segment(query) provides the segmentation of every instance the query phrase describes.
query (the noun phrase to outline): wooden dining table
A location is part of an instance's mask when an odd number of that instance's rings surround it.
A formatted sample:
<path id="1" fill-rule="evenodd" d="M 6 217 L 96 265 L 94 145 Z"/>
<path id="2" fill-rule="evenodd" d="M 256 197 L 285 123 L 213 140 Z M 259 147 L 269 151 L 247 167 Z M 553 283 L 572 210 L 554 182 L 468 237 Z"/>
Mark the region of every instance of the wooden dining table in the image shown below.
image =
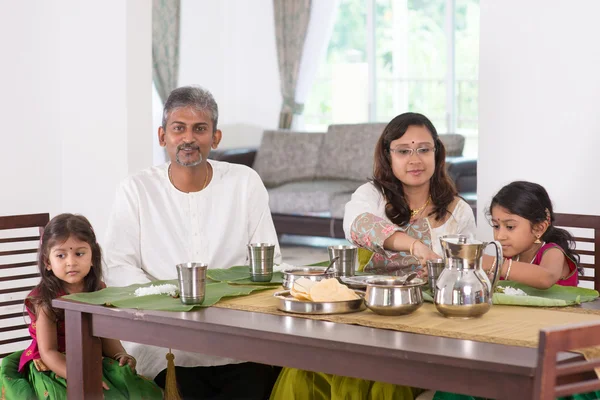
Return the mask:
<path id="1" fill-rule="evenodd" d="M 101 344 L 97 338 L 104 337 L 267 364 L 291 367 L 430 389 L 448 391 L 498 399 L 532 399 L 537 359 L 537 349 L 425 335 L 301 318 L 290 315 L 277 315 L 212 307 L 189 312 L 173 312 L 112 308 L 56 298 L 52 306 L 65 310 L 67 368 L 68 374 L 68 397 L 75 399 L 93 399 L 102 398 Z M 583 307 L 600 309 L 600 301 L 583 304 Z"/>

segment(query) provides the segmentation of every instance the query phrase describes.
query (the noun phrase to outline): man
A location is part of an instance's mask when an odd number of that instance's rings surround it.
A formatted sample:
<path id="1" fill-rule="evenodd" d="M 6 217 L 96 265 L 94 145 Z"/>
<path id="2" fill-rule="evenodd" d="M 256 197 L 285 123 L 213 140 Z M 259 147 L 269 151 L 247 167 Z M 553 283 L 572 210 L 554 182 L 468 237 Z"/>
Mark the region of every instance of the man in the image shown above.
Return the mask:
<path id="1" fill-rule="evenodd" d="M 162 125 L 158 130 L 159 143 L 166 149 L 171 162 L 141 171 L 124 180 L 117 191 L 114 207 L 109 221 L 105 245 L 106 281 L 109 286 L 124 286 L 156 280 L 177 279 L 176 264 L 187 262 L 205 262 L 211 268 L 225 268 L 246 263 L 247 244 L 255 242 L 267 242 L 276 244 L 275 262 L 280 264 L 281 258 L 277 237 L 268 205 L 268 194 L 258 174 L 246 166 L 206 159 L 211 149 L 217 149 L 223 133 L 217 129 L 218 107 L 211 93 L 199 87 L 180 87 L 171 93 L 164 106 Z M 276 377 L 273 367 L 206 355 L 173 350 L 175 357 L 177 381 L 184 398 L 234 398 L 259 399 L 267 397 Z M 132 343 L 124 343 L 127 350 L 137 358 L 139 373 L 154 378 L 164 388 L 166 372 L 165 349 Z"/>

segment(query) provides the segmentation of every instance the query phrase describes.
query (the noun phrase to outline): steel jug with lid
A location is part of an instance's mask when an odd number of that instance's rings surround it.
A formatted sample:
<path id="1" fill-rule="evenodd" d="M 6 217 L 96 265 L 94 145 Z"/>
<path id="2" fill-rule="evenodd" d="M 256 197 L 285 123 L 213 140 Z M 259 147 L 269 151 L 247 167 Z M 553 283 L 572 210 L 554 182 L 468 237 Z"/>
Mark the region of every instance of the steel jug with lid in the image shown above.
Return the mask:
<path id="1" fill-rule="evenodd" d="M 483 315 L 491 309 L 493 292 L 500 276 L 501 261 L 495 264 L 492 282 L 482 268 L 482 261 L 484 250 L 491 243 L 496 247 L 496 260 L 503 260 L 501 245 L 497 242 L 484 242 L 469 238 L 463 235 L 447 235 L 440 238 L 441 245 L 446 266 L 436 282 L 436 291 L 434 301 L 436 308 L 442 315 L 452 318 L 471 318 Z"/>

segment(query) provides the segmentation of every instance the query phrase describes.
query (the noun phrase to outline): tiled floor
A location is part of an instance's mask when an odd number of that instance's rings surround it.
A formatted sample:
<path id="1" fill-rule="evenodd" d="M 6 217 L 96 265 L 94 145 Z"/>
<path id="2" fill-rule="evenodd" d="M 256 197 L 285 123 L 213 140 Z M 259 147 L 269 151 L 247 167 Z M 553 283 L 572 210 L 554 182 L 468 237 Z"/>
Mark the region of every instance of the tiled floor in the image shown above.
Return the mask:
<path id="1" fill-rule="evenodd" d="M 334 245 L 350 244 L 344 239 L 337 239 L 283 235 L 280 244 L 282 254 L 283 262 L 287 264 L 298 266 L 311 264 L 328 260 L 327 246 Z"/>

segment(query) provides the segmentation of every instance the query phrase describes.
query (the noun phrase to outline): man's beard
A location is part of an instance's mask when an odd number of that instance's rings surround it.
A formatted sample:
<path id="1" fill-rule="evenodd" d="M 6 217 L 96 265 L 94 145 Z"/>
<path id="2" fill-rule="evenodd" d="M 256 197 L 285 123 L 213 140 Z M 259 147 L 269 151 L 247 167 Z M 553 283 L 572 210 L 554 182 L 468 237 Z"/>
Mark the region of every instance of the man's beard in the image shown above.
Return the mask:
<path id="1" fill-rule="evenodd" d="M 177 164 L 182 165 L 180 166 L 191 167 L 196 166 L 202 163 L 203 159 L 202 153 L 200 152 L 200 148 L 196 145 L 191 145 L 186 144 L 178 146 L 176 154 L 176 160 Z M 199 156 L 198 160 L 190 162 L 185 162 L 181 160 L 180 161 L 179 154 L 181 150 L 197 150 Z"/>

